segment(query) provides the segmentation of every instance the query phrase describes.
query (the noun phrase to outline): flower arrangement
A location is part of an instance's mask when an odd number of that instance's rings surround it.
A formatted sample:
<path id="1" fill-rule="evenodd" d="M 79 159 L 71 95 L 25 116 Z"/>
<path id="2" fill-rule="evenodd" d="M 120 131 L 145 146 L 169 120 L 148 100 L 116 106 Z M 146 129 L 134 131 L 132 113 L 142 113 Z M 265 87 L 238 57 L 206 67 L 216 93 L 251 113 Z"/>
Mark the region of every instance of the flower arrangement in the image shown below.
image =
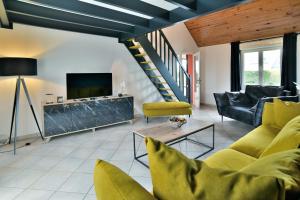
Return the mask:
<path id="1" fill-rule="evenodd" d="M 172 123 L 175 123 L 176 125 L 176 127 L 180 128 L 180 127 L 186 123 L 187 123 L 187 122 L 186 118 L 174 117 L 172 117 L 168 120 Z"/>

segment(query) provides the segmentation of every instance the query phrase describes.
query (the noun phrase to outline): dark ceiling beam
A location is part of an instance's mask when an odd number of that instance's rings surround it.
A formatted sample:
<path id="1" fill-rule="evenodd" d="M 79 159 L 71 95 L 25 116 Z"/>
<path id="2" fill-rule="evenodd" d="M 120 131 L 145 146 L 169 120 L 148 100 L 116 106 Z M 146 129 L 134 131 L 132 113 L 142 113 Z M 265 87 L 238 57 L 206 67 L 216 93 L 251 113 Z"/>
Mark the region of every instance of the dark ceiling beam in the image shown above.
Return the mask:
<path id="1" fill-rule="evenodd" d="M 121 40 L 125 40 L 129 38 L 134 37 L 159 29 L 169 26 L 175 23 L 189 19 L 198 16 L 203 15 L 242 3 L 247 2 L 246 0 L 166 0 L 180 6 L 173 10 L 169 11 L 145 2 L 138 0 L 95 0 L 95 1 L 125 9 L 151 17 L 135 16 L 137 15 L 116 10 L 112 8 L 77 0 L 33 0 L 29 1 L 7 0 L 0 0 L 4 5 L 7 11 L 9 20 L 16 22 L 32 25 L 71 31 L 87 33 L 106 36 L 117 37 Z"/>
<path id="2" fill-rule="evenodd" d="M 54 9 L 36 5 L 34 5 L 18 1 L 11 1 L 11 0 L 6 3 L 6 10 L 21 13 L 38 16 L 46 18 L 54 19 L 59 20 L 63 20 L 80 24 L 85 24 L 91 26 L 99 27 L 110 30 L 132 34 L 135 34 L 135 31 L 134 26 L 105 20 L 97 18 L 85 16 L 77 14 L 66 12 L 59 10 Z M 138 34 L 142 32 L 137 33 Z"/>
<path id="3" fill-rule="evenodd" d="M 12 24 L 9 20 L 7 15 L 5 6 L 3 0 L 0 0 L 0 29 L 1 27 L 4 28 L 12 28 Z"/>
<path id="4" fill-rule="evenodd" d="M 197 8 L 197 0 L 165 0 L 176 5 L 186 10 L 188 10 L 195 11 Z"/>
<path id="5" fill-rule="evenodd" d="M 140 17 L 135 16 L 125 13 L 98 6 L 97 6 L 76 0 L 31 0 L 31 1 L 39 3 L 50 6 L 57 7 L 75 12 L 79 12 L 79 13 L 92 15 L 106 19 L 113 20 L 119 22 L 133 25 L 137 27 L 138 28 L 144 29 L 146 32 L 150 32 L 153 28 L 158 28 L 162 25 L 161 24 L 157 22 L 150 22 L 150 20 Z M 9 1 L 11 0 L 7 0 L 5 1 Z"/>
<path id="6" fill-rule="evenodd" d="M 175 23 L 189 19 L 193 18 L 194 17 L 198 16 L 198 14 L 193 11 L 189 9 L 185 9 L 181 7 L 179 7 L 173 10 L 172 11 L 170 14 L 170 16 L 174 16 L 174 18 L 175 18 L 180 15 L 182 19 L 175 21 L 173 22 Z"/>
<path id="7" fill-rule="evenodd" d="M 176 5 L 186 10 L 190 10 L 188 11 L 194 12 L 199 16 L 207 14 L 231 7 L 234 6 L 251 1 L 249 0 L 165 0 Z"/>
<path id="8" fill-rule="evenodd" d="M 31 0 L 31 1 L 48 6 L 59 8 L 70 11 L 101 17 L 105 19 L 113 20 L 121 23 L 125 23 L 130 24 L 135 26 L 135 33 L 137 36 L 146 33 L 169 26 L 170 25 L 177 22 L 191 17 L 190 13 L 189 13 L 182 9 L 176 9 L 176 11 L 168 13 L 167 15 L 171 14 L 170 15 L 171 21 L 161 20 L 160 18 L 156 18 L 148 19 L 141 17 L 122 12 L 107 8 L 76 0 L 67 0 L 69 1 L 63 0 Z M 153 7 L 160 10 L 160 12 L 164 11 L 164 13 L 168 11 L 162 9 L 155 6 L 152 7 L 151 4 L 146 4 L 148 5 L 153 8 Z M 127 3 L 136 0 L 132 0 L 128 1 L 124 1 Z M 127 37 L 128 34 L 121 34 Z M 157 15 L 158 12 L 159 11 L 155 11 Z M 123 1 L 123 6 L 125 5 Z M 7 0 L 5 1 L 9 1 L 11 0 Z M 13 0 L 12 1 L 17 1 Z"/>
<path id="9" fill-rule="evenodd" d="M 120 32 L 113 31 L 105 29 L 98 28 L 81 24 L 78 24 L 65 21 L 56 20 L 44 18 L 42 18 L 38 16 L 29 15 L 20 13 L 16 13 L 9 11 L 8 14 L 8 18 L 14 22 L 29 25 L 42 27 L 69 31 L 83 33 L 89 34 L 106 36 L 119 38 L 121 34 Z"/>

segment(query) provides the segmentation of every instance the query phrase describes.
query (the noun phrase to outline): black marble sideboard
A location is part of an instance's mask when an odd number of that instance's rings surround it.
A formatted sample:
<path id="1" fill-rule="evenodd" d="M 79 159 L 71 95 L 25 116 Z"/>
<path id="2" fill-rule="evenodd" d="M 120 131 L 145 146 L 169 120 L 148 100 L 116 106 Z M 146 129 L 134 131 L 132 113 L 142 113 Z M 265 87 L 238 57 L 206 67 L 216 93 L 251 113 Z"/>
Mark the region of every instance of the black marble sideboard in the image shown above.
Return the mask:
<path id="1" fill-rule="evenodd" d="M 132 96 L 126 96 L 122 97 L 117 97 L 99 98 L 95 100 L 79 101 L 70 101 L 63 103 L 51 104 L 47 104 L 43 105 L 44 127 L 44 134 L 45 138 L 50 138 L 55 136 L 77 132 L 120 123 L 129 121 L 133 120 L 134 116 L 134 105 Z"/>

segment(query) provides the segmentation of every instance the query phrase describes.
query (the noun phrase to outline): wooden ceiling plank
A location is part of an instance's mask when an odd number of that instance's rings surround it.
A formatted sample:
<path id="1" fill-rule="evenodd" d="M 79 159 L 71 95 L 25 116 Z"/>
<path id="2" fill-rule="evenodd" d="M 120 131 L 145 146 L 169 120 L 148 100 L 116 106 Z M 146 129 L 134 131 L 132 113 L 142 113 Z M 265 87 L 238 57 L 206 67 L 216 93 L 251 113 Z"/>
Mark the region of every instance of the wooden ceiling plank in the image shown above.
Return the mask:
<path id="1" fill-rule="evenodd" d="M 193 19 L 185 23 L 187 27 L 198 46 L 208 46 L 218 44 L 222 44 L 240 40 L 247 40 L 265 37 L 271 37 L 275 35 L 282 35 L 289 32 L 300 32 L 300 0 L 256 0 L 250 3 L 245 4 L 214 13 L 210 14 L 206 16 Z"/>

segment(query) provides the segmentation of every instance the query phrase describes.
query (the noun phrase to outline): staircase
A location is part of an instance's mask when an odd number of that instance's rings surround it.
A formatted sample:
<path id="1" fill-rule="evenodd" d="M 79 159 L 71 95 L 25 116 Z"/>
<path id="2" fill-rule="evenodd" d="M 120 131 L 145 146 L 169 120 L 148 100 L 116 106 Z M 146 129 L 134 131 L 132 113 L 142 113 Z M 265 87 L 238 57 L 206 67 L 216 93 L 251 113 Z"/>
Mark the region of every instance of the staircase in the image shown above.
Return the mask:
<path id="1" fill-rule="evenodd" d="M 127 48 L 133 56 L 162 96 L 164 100 L 169 102 L 174 101 L 181 101 L 190 102 L 191 86 L 191 81 L 190 77 L 182 65 L 175 52 L 164 34 L 160 29 L 156 31 L 152 32 L 134 39 L 130 39 L 125 42 L 124 43 Z"/>

